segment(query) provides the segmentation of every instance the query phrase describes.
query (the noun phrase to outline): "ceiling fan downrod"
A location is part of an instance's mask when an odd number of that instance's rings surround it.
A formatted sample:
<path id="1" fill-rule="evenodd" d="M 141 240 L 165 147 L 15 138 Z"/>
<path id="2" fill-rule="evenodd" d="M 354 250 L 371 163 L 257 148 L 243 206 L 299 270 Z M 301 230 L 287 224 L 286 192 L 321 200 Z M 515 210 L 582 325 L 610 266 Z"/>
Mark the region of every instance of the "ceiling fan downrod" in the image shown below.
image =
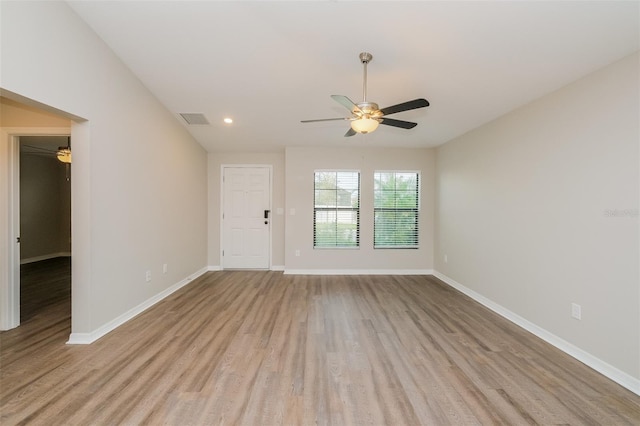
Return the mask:
<path id="1" fill-rule="evenodd" d="M 366 99 L 367 77 L 367 64 L 372 60 L 372 56 L 370 53 L 366 52 L 361 52 L 363 53 L 360 53 L 359 57 L 364 67 L 363 88 L 363 103 L 367 103 Z"/>

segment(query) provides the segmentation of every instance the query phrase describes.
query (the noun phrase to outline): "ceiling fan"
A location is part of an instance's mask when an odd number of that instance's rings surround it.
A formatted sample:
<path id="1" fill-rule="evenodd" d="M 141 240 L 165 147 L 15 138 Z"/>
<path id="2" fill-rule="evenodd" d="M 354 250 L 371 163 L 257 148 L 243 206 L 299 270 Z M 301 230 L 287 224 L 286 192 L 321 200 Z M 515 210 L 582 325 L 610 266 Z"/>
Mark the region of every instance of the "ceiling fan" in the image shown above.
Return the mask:
<path id="1" fill-rule="evenodd" d="M 363 89 L 363 101 L 356 104 L 346 96 L 338 95 L 330 95 L 334 100 L 348 109 L 351 113 L 351 117 L 307 120 L 302 120 L 303 123 L 344 120 L 350 121 L 351 128 L 346 132 L 345 137 L 349 137 L 359 133 L 365 134 L 372 132 L 381 124 L 407 129 L 417 126 L 417 123 L 387 118 L 385 116 L 405 111 L 429 106 L 429 102 L 422 98 L 416 99 L 399 104 L 380 109 L 376 103 L 368 102 L 366 98 L 367 78 L 367 65 L 373 58 L 371 54 L 363 51 L 359 56 L 364 68 Z"/>

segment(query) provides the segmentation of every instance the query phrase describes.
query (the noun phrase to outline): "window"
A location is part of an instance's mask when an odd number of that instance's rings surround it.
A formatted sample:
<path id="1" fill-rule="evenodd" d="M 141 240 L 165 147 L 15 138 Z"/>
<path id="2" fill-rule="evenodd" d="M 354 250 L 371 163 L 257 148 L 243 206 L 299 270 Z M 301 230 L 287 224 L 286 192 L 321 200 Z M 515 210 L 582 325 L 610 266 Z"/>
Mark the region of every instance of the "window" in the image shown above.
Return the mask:
<path id="1" fill-rule="evenodd" d="M 383 172 L 375 171 L 374 176 L 374 248 L 418 248 L 419 185 L 419 172 Z"/>
<path id="2" fill-rule="evenodd" d="M 360 181 L 359 172 L 349 171 L 316 171 L 314 182 L 314 248 L 352 248 L 359 247 L 359 187 Z"/>

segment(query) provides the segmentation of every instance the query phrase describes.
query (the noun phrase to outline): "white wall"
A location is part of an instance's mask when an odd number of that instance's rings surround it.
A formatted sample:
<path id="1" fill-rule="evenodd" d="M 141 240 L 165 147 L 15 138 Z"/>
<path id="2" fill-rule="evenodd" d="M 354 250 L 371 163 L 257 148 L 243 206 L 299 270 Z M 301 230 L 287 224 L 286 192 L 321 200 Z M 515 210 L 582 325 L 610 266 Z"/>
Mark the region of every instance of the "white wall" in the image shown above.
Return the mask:
<path id="1" fill-rule="evenodd" d="M 286 271 L 307 272 L 337 271 L 348 272 L 368 272 L 423 273 L 433 269 L 435 151 L 431 149 L 335 148 L 315 148 L 293 147 L 286 149 L 286 197 L 285 261 Z M 360 249 L 313 249 L 314 171 L 319 169 L 359 170 L 361 174 L 360 215 Z M 419 249 L 373 249 L 373 175 L 375 170 L 402 170 L 419 171 L 421 175 L 421 206 L 419 224 Z M 296 249 L 300 251 L 300 256 L 295 256 Z M 296 215 L 290 215 L 293 208 Z"/>
<path id="2" fill-rule="evenodd" d="M 442 146 L 437 149 L 437 230 L 435 264 L 437 271 L 635 379 L 640 378 L 640 299 L 638 211 L 639 203 L 639 56 L 635 54 L 513 112 Z M 572 319 L 571 302 L 582 306 L 582 320 Z"/>
<path id="3" fill-rule="evenodd" d="M 272 197 L 271 230 L 272 234 L 271 255 L 271 264 L 274 269 L 281 269 L 284 265 L 284 215 L 277 215 L 277 208 L 284 208 L 285 169 L 284 162 L 284 153 L 257 153 L 235 152 L 214 152 L 208 154 L 208 221 L 209 225 L 208 238 L 208 264 L 211 269 L 219 269 L 221 265 L 221 236 L 220 232 L 221 194 L 221 165 L 272 165 Z"/>
<path id="4" fill-rule="evenodd" d="M 207 264 L 207 163 L 205 151 L 93 32 L 62 2 L 1 2 L 1 88 L 88 120 L 74 123 L 72 129 L 74 156 L 72 187 L 73 240 L 72 333 L 91 333 L 185 278 L 202 270 Z M 144 282 L 147 269 L 152 271 L 152 282 Z M 168 273 L 162 274 L 162 266 L 168 263 Z"/>

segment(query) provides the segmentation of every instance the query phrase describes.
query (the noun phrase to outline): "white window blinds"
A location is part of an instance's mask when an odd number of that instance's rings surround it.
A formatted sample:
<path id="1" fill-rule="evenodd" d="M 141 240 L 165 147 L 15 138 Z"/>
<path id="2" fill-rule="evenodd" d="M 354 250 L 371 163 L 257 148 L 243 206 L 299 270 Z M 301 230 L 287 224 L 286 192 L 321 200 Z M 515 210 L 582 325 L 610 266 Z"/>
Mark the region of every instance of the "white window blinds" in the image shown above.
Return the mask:
<path id="1" fill-rule="evenodd" d="M 360 179 L 359 172 L 349 171 L 316 171 L 314 181 L 314 248 L 348 248 L 359 247 L 359 223 Z"/>
<path id="2" fill-rule="evenodd" d="M 419 189 L 419 172 L 387 172 L 375 171 L 374 176 L 374 248 L 418 248 Z"/>

